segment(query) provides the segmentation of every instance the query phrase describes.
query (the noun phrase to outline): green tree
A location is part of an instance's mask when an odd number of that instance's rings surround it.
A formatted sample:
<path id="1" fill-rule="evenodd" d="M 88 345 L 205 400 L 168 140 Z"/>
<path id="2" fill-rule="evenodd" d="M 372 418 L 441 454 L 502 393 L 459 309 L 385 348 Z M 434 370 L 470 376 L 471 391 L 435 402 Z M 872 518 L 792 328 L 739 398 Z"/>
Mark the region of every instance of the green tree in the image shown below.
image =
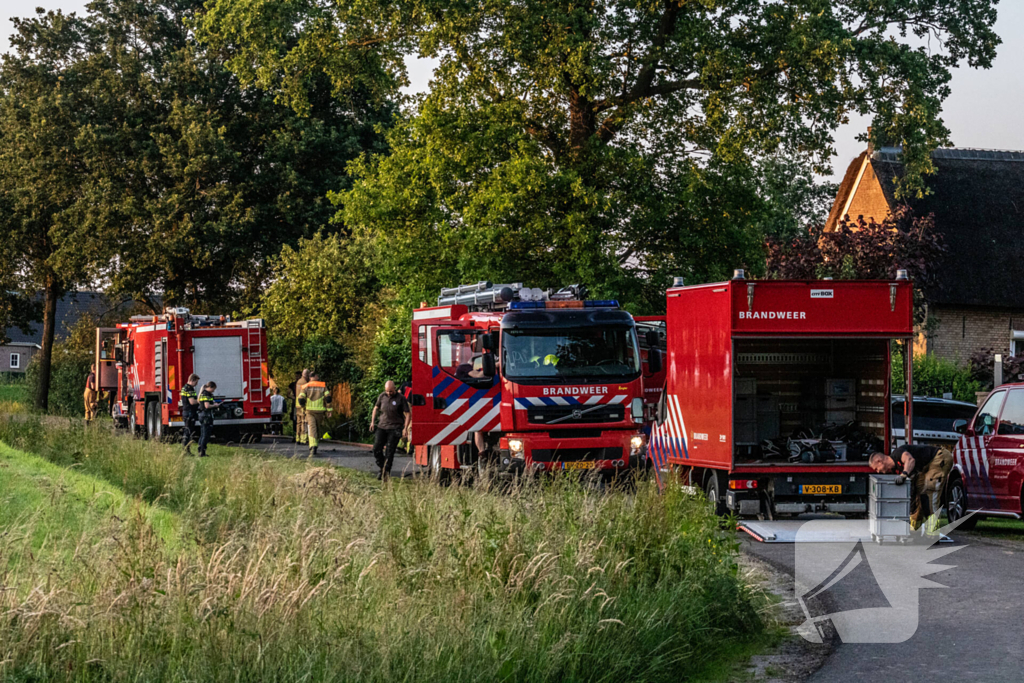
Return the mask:
<path id="1" fill-rule="evenodd" d="M 0 251 L 8 257 L 4 265 L 24 281 L 24 289 L 42 292 L 43 315 L 41 352 L 37 354 L 38 378 L 35 406 L 43 411 L 48 407 L 50 374 L 54 340 L 56 303 L 64 293 L 94 276 L 98 264 L 106 258 L 106 245 L 81 223 L 77 211 L 83 192 L 86 166 L 76 142 L 92 106 L 91 79 L 81 63 L 82 46 L 87 42 L 88 27 L 74 16 L 40 10 L 36 19 L 15 20 L 16 33 L 11 37 L 12 52 L 4 56 L 0 72 Z"/>
<path id="2" fill-rule="evenodd" d="M 614 0 L 541 0 L 458 3 L 436 0 L 323 4 L 315 1 L 213 0 L 201 28 L 214 43 L 247 45 L 232 66 L 247 83 L 280 84 L 300 103 L 308 78 L 321 73 L 341 84 L 356 54 L 374 65 L 372 84 L 400 82 L 404 76 L 394 53 L 414 43 L 420 55 L 440 59 L 430 93 L 418 101 L 408 124 L 390 134 L 391 157 L 360 162 L 356 187 L 336 198 L 350 227 L 379 246 L 383 282 L 415 291 L 482 275 L 496 280 L 518 278 L 544 285 L 584 279 L 600 293 L 617 292 L 642 307 L 670 273 L 700 280 L 724 275 L 732 266 L 758 263 L 761 234 L 773 224 L 772 196 L 759 177 L 758 160 L 780 153 L 798 155 L 823 171 L 832 153 L 832 134 L 851 112 L 873 115 L 875 142 L 901 140 L 909 172 L 900 193 L 919 192 L 922 174 L 930 170 L 929 150 L 948 139 L 939 115 L 953 65 L 990 66 L 996 47 L 994 0 L 805 0 L 783 3 L 753 0 L 629 3 Z M 940 49 L 915 48 L 907 38 L 937 37 Z"/>
<path id="3" fill-rule="evenodd" d="M 225 65 L 232 53 L 198 44 L 188 26 L 203 11 L 201 0 L 96 0 L 89 5 L 88 23 L 92 34 L 85 59 L 103 98 L 96 108 L 95 119 L 79 140 L 92 171 L 82 220 L 121 248 L 108 264 L 109 292 L 203 310 L 254 306 L 270 274 L 268 262 L 281 248 L 328 226 L 334 209 L 326 197 L 328 191 L 349 186 L 344 165 L 361 152 L 382 149 L 374 125 L 391 119 L 391 106 L 374 102 L 355 91 L 344 103 L 330 96 L 330 85 L 324 75 L 309 78 L 303 115 L 274 100 L 278 93 L 242 86 Z"/>

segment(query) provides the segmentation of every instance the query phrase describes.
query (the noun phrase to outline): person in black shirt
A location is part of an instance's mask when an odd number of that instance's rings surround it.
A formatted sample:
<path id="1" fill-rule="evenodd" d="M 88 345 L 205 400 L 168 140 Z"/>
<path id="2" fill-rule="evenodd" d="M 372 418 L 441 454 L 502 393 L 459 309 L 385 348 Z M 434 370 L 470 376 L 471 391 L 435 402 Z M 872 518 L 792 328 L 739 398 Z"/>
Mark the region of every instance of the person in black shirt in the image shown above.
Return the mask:
<path id="1" fill-rule="evenodd" d="M 394 382 L 389 380 L 385 385 L 385 390 L 378 398 L 374 406 L 371 417 L 370 432 L 375 431 L 373 453 L 380 472 L 377 477 L 385 481 L 390 475 L 398 442 L 402 436 L 408 440 L 410 436 L 411 410 L 404 396 L 398 392 Z"/>
<path id="2" fill-rule="evenodd" d="M 928 517 L 927 533 L 936 533 L 938 529 L 938 514 L 941 509 L 943 491 L 953 465 L 952 454 L 945 448 L 916 444 L 899 447 L 889 456 L 879 453 L 872 454 L 868 462 L 874 472 L 897 475 L 895 483 L 900 484 L 909 479 L 912 487 L 910 496 L 911 508 L 910 522 L 912 530 L 920 528 L 924 515 Z"/>
<path id="3" fill-rule="evenodd" d="M 191 444 L 197 437 L 196 421 L 198 416 L 199 404 L 196 386 L 200 378 L 197 374 L 191 374 L 180 392 L 180 407 L 183 421 L 182 444 L 186 454 L 191 455 Z"/>

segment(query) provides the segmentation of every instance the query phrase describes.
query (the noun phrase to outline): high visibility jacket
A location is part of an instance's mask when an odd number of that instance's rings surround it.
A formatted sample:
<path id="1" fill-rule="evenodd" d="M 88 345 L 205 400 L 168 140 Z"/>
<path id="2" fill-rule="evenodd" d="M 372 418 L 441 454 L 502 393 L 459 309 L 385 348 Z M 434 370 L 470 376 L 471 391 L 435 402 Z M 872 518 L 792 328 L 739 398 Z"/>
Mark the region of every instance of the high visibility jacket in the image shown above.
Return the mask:
<path id="1" fill-rule="evenodd" d="M 330 403 L 330 393 L 324 382 L 318 381 L 309 381 L 303 388 L 299 396 L 300 403 L 305 402 L 304 409 L 311 412 L 322 412 L 327 410 Z"/>
<path id="2" fill-rule="evenodd" d="M 186 383 L 182 388 L 180 392 L 181 406 L 181 413 L 186 416 L 195 415 L 199 409 L 198 405 L 193 405 L 189 399 L 196 399 L 197 395 L 195 387 L 190 384 Z"/>

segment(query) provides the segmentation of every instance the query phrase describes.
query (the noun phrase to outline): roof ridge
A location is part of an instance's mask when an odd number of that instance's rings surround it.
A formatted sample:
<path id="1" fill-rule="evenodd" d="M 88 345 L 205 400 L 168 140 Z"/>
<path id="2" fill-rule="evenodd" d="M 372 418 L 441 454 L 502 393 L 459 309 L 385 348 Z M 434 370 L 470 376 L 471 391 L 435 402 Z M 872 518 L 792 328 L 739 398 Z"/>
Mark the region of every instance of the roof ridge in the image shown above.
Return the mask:
<path id="1" fill-rule="evenodd" d="M 935 159 L 990 161 L 1024 161 L 1024 151 L 991 149 L 966 147 L 950 147 L 946 148 L 937 148 L 932 151 L 930 156 Z M 875 151 L 872 157 L 875 160 L 893 163 L 901 163 L 902 147 L 886 147 Z"/>

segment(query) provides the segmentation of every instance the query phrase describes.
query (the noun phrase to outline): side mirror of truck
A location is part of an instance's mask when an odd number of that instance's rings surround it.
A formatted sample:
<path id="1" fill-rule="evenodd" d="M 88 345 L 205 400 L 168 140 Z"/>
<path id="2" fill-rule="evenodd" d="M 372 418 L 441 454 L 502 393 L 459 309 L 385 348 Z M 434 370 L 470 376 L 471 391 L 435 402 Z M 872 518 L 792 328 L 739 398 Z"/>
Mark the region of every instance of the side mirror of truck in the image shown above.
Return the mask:
<path id="1" fill-rule="evenodd" d="M 119 347 L 115 347 L 113 351 L 114 360 L 117 362 L 123 362 L 124 356 L 122 349 Z"/>
<path id="2" fill-rule="evenodd" d="M 492 332 L 492 333 L 480 334 L 480 340 L 481 348 L 486 351 L 495 351 L 497 344 L 496 334 Z"/>
<path id="3" fill-rule="evenodd" d="M 966 431 L 968 423 L 967 420 L 961 419 L 956 419 L 953 424 L 953 431 L 960 434 L 964 434 Z"/>
<path id="4" fill-rule="evenodd" d="M 493 353 L 488 352 L 481 355 L 481 369 L 484 377 L 493 378 L 496 374 L 496 363 Z"/>
<path id="5" fill-rule="evenodd" d="M 648 330 L 645 334 L 645 340 L 648 347 L 653 349 L 657 347 L 659 340 L 659 336 L 657 330 Z"/>
<path id="6" fill-rule="evenodd" d="M 661 371 L 663 367 L 663 359 L 662 350 L 655 348 L 650 348 L 648 352 L 647 365 L 649 374 L 655 374 Z"/>

